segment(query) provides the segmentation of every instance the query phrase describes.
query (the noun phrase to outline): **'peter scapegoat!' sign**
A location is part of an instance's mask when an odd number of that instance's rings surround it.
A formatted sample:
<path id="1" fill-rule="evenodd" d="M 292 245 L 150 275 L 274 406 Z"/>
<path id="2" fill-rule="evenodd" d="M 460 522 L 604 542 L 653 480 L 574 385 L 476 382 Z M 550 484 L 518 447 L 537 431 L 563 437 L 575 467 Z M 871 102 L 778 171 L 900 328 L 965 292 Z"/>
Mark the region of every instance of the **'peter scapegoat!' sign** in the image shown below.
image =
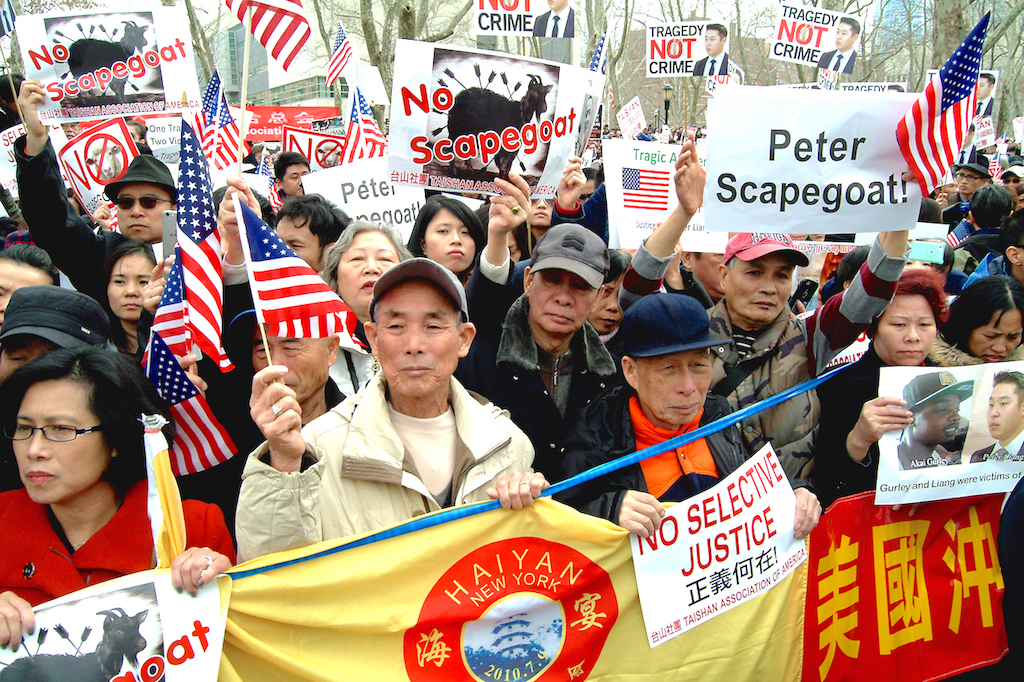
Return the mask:
<path id="1" fill-rule="evenodd" d="M 894 129 L 913 101 L 913 94 L 838 92 L 737 87 L 723 89 L 708 105 L 708 175 L 705 193 L 706 223 L 708 231 L 734 231 L 737 225 L 750 225 L 760 231 L 799 233 L 842 233 L 910 229 L 915 226 L 921 197 L 917 183 L 904 181 L 901 175 L 908 167 L 897 145 Z M 757 111 L 759 116 L 751 117 L 749 111 Z"/>

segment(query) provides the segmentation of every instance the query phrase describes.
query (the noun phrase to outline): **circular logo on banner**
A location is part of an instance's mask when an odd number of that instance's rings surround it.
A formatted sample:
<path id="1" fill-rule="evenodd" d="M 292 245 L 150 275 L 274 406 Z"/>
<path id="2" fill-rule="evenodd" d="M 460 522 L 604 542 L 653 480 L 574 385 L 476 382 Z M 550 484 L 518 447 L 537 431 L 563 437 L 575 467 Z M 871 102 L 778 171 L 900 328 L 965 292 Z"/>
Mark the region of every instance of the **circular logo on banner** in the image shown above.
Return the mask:
<path id="1" fill-rule="evenodd" d="M 425 600 L 416 625 L 406 632 L 403 647 L 407 672 L 412 682 L 527 682 L 540 679 L 585 679 L 596 663 L 619 612 L 612 581 L 606 571 L 579 552 L 568 546 L 533 537 L 522 537 L 486 544 L 454 563 L 435 584 Z"/>
<path id="2" fill-rule="evenodd" d="M 93 181 L 100 185 L 105 185 L 121 178 L 127 172 L 126 153 L 121 142 L 114 136 L 103 132 L 92 137 L 86 142 L 84 151 L 86 158 L 86 164 L 87 172 Z"/>
<path id="3" fill-rule="evenodd" d="M 340 164 L 343 151 L 343 146 L 341 142 L 337 140 L 322 140 L 316 147 L 314 151 L 314 157 L 316 161 L 321 167 L 325 169 L 334 167 Z"/>

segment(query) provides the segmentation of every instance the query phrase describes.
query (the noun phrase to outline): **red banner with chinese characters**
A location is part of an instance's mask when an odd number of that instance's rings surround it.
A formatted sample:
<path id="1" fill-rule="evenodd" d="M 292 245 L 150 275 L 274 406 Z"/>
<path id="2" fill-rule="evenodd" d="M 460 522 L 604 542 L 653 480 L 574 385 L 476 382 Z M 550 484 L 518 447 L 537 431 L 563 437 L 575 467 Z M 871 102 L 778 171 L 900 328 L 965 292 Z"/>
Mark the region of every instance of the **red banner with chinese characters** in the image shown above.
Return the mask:
<path id="1" fill-rule="evenodd" d="M 313 120 L 338 117 L 339 113 L 338 107 L 310 106 L 249 106 L 246 111 L 252 116 L 246 139 L 260 141 L 278 141 L 282 139 L 284 125 L 309 129 Z"/>
<path id="2" fill-rule="evenodd" d="M 893 507 L 874 506 L 873 492 L 839 500 L 831 507 L 811 536 L 805 619 L 803 682 L 863 679 L 866 670 L 874 681 L 915 682 L 938 679 L 998 661 L 1008 650 L 1002 611 L 1003 585 L 996 548 L 1002 494 L 931 502 L 909 516 L 910 505 L 893 512 Z"/>

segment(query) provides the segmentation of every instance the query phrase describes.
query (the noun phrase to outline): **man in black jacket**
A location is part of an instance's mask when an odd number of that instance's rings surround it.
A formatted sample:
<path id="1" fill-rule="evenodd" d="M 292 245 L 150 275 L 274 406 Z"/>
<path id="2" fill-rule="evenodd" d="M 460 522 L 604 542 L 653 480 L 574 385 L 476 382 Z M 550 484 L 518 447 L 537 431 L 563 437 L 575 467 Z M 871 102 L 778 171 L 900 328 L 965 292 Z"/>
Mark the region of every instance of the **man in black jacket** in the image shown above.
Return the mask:
<path id="1" fill-rule="evenodd" d="M 606 391 L 580 413 L 567 439 L 560 478 L 567 478 L 635 451 L 660 444 L 726 416 L 731 410 L 726 400 L 708 392 L 712 378 L 712 359 L 708 348 L 721 343 L 710 335 L 708 314 L 694 298 L 675 294 L 652 294 L 635 303 L 626 314 L 621 330 L 625 354 L 621 363 L 628 386 L 618 385 Z M 740 467 L 749 455 L 738 427 L 734 425 L 687 445 L 663 453 L 571 489 L 558 497 L 563 501 L 587 513 L 605 518 L 644 538 L 656 531 L 666 513 L 662 502 L 679 502 L 708 489 Z M 822 509 L 815 495 L 805 488 L 798 488 L 796 498 L 795 537 L 804 537 L 816 526 Z"/>

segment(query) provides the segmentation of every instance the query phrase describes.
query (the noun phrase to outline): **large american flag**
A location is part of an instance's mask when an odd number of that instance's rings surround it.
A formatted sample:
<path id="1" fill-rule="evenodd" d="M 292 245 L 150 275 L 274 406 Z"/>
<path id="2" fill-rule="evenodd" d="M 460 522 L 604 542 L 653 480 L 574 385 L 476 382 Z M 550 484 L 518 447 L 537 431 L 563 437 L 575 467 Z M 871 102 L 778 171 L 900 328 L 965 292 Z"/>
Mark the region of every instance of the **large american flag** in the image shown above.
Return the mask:
<path id="1" fill-rule="evenodd" d="M 171 457 L 171 466 L 176 476 L 200 472 L 225 461 L 234 455 L 237 449 L 229 435 L 213 414 L 208 404 L 186 374 L 158 333 L 152 333 L 147 351 L 146 373 L 169 406 L 176 425 L 176 435 L 170 449 Z"/>
<path id="2" fill-rule="evenodd" d="M 232 365 L 221 344 L 223 302 L 220 240 L 212 198 L 212 187 L 208 166 L 191 126 L 183 118 L 182 125 L 180 162 L 178 180 L 177 233 L 185 301 L 188 313 L 187 323 L 191 329 L 193 340 L 205 354 L 216 362 L 224 372 L 230 370 Z"/>
<path id="3" fill-rule="evenodd" d="M 976 92 L 984 41 L 990 17 L 987 13 L 927 86 L 918 101 L 914 103 L 896 129 L 896 136 L 903 155 L 926 196 L 938 185 L 962 146 L 972 121 L 977 97 Z"/>
<path id="4" fill-rule="evenodd" d="M 180 248 L 175 246 L 175 259 L 170 269 L 158 306 L 151 329 L 155 333 L 159 333 L 174 355 L 179 359 L 190 352 L 191 342 L 191 336 L 186 324 L 187 317 L 182 285 Z"/>
<path id="5" fill-rule="evenodd" d="M 241 134 L 238 125 L 233 118 L 223 92 L 222 83 L 217 71 L 215 70 L 205 91 L 202 101 L 202 107 L 195 115 L 194 132 L 200 140 L 203 153 L 214 167 L 222 170 L 238 163 L 239 138 Z"/>
<path id="6" fill-rule="evenodd" d="M 337 33 L 333 52 L 328 65 L 326 84 L 329 88 L 337 78 L 339 78 L 347 67 L 353 55 L 353 46 L 351 41 L 349 41 L 340 21 L 339 21 Z"/>
<path id="7" fill-rule="evenodd" d="M 374 114 L 358 86 L 352 88 L 352 102 L 344 153 L 346 162 L 351 162 L 358 159 L 387 156 L 388 150 L 388 142 L 378 127 Z"/>
<path id="8" fill-rule="evenodd" d="M 287 70 L 306 42 L 311 35 L 311 27 L 300 0 L 226 0 L 227 7 L 232 10 L 245 26 L 246 20 L 246 11 L 251 9 L 251 32 L 257 39 L 283 66 Z"/>
<path id="9" fill-rule="evenodd" d="M 630 168 L 623 168 L 622 181 L 624 207 L 629 208 L 651 210 L 667 210 L 670 190 L 672 186 L 672 173 L 664 171 Z"/>
<path id="10" fill-rule="evenodd" d="M 271 228 L 245 204 L 239 200 L 236 193 L 234 198 L 242 240 L 257 319 L 267 326 L 267 335 L 289 338 L 322 338 L 340 332 L 342 345 L 346 347 L 358 347 L 352 335 L 356 322 L 355 314 L 309 265 L 297 256 Z"/>

